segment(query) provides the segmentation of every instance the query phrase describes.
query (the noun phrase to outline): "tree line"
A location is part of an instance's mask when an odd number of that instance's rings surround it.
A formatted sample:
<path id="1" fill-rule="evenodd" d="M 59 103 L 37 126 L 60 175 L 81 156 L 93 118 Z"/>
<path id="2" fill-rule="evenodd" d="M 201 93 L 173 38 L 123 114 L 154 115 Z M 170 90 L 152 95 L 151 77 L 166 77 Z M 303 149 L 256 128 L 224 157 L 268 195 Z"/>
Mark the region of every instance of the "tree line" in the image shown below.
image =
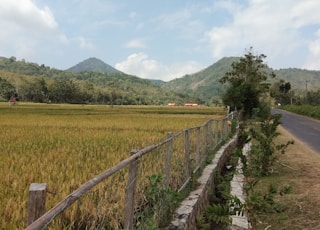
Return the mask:
<path id="1" fill-rule="evenodd" d="M 29 63 L 24 60 L 19 61 L 14 57 L 8 58 L 0 57 L 0 101 L 7 101 L 10 97 L 15 96 L 18 100 L 23 101 L 46 103 L 63 103 L 92 104 L 133 105 L 163 105 L 172 102 L 179 104 L 190 102 L 202 104 L 201 100 L 194 97 L 176 93 L 168 90 L 162 89 L 160 83 L 130 75 L 123 73 L 109 73 L 86 71 L 78 72 L 74 72 L 59 70 L 34 63 Z"/>
<path id="2" fill-rule="evenodd" d="M 53 80 L 42 78 L 35 78 L 32 80 L 23 80 L 18 86 L 11 83 L 4 78 L 0 77 L 0 101 L 8 101 L 11 97 L 15 97 L 18 101 L 24 101 L 40 103 L 59 103 L 82 104 L 100 104 L 125 105 L 158 104 L 162 102 L 151 97 L 143 97 L 139 95 L 133 95 L 129 93 L 125 94 L 114 88 L 100 88 L 87 81 L 78 81 L 74 79 L 57 79 Z"/>

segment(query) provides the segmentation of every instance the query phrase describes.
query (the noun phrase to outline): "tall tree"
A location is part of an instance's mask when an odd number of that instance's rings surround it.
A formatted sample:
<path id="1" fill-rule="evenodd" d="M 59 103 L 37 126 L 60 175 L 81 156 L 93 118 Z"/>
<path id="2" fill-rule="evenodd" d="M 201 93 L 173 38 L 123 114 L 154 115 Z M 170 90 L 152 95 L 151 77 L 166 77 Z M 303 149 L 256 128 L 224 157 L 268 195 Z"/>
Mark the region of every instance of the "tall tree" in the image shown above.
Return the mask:
<path id="1" fill-rule="evenodd" d="M 222 99 L 225 105 L 229 105 L 231 109 L 242 110 L 245 117 L 250 118 L 253 114 L 253 110 L 256 108 L 262 108 L 261 103 L 261 96 L 265 93 L 269 91 L 269 84 L 266 83 L 266 81 L 269 77 L 274 78 L 275 74 L 269 70 L 267 65 L 263 61 L 267 56 L 263 54 L 255 55 L 254 56 L 252 46 L 247 53 L 237 62 L 232 63 L 232 70 L 226 73 L 224 77 L 220 79 L 220 83 L 229 83 L 229 86 L 224 94 L 223 93 Z"/>
<path id="2" fill-rule="evenodd" d="M 5 79 L 2 79 L 0 76 L 0 101 L 3 100 L 9 100 L 12 96 L 16 96 L 16 91 L 14 86 L 9 82 Z"/>
<path id="3" fill-rule="evenodd" d="M 282 105 L 290 104 L 293 96 L 293 92 L 291 90 L 291 86 L 290 82 L 285 82 L 282 80 L 275 82 L 272 86 L 270 90 L 270 95 L 275 99 L 276 103 L 278 103 Z"/>

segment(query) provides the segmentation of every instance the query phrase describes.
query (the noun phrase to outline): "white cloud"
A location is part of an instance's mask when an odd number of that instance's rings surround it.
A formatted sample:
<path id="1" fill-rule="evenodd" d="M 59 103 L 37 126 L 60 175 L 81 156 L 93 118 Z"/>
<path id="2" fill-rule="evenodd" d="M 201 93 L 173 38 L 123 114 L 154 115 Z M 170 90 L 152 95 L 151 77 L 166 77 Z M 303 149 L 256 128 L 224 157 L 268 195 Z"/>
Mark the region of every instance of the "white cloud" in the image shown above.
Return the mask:
<path id="1" fill-rule="evenodd" d="M 139 77 L 150 79 L 161 79 L 167 81 L 184 76 L 185 74 L 192 73 L 199 71 L 202 67 L 197 62 L 191 61 L 183 63 L 179 63 L 171 66 L 167 66 L 155 60 L 150 58 L 147 54 L 140 52 L 142 53 L 135 53 L 128 56 L 126 60 L 116 64 L 115 67 L 119 70 L 129 74 L 135 75 Z"/>
<path id="2" fill-rule="evenodd" d="M 31 0 L 0 0 L 0 42 L 1 44 L 0 51 L 2 55 L 15 56 L 26 59 L 32 59 L 39 54 L 38 53 L 42 46 L 47 46 L 49 42 L 56 41 L 65 44 L 68 40 L 65 35 L 58 31 L 58 23 L 57 23 L 50 9 L 47 7 L 40 8 Z M 10 49 L 6 49 L 5 47 L 10 47 Z"/>
<path id="3" fill-rule="evenodd" d="M 303 68 L 314 70 L 319 70 L 320 68 L 320 62 L 319 64 L 320 56 L 320 29 L 319 29 L 316 34 L 317 34 L 317 39 L 314 40 L 310 42 L 308 47 L 310 53 L 305 64 L 304 64 Z"/>
<path id="4" fill-rule="evenodd" d="M 142 40 L 140 39 L 135 39 L 133 40 L 132 40 L 126 43 L 125 46 L 127 48 L 146 48 L 146 46 Z"/>
<path id="5" fill-rule="evenodd" d="M 156 19 L 158 30 L 163 31 L 170 31 L 168 33 L 174 34 L 173 36 L 180 39 L 198 39 L 199 35 L 205 30 L 204 23 L 196 17 L 194 17 L 198 12 L 198 6 L 188 7 L 173 13 L 169 14 L 163 14 Z"/>
<path id="6" fill-rule="evenodd" d="M 130 11 L 129 17 L 130 19 L 134 19 L 138 16 L 137 12 L 132 11 L 131 13 Z"/>
<path id="7" fill-rule="evenodd" d="M 35 31 L 50 30 L 55 30 L 58 26 L 49 8 L 45 7 L 42 9 L 38 8 L 31 0 L 14 0 L 16 1 L 8 0 L 0 0 L 0 13 L 1 21 L 20 28 L 25 28 L 30 29 Z"/>
<path id="8" fill-rule="evenodd" d="M 191 13 L 189 10 L 185 9 L 181 11 L 180 11 L 170 14 L 164 14 L 159 17 L 158 20 L 161 27 L 173 30 L 174 29 L 178 28 L 185 25 L 185 22 L 190 19 L 191 15 Z"/>
<path id="9" fill-rule="evenodd" d="M 286 60 L 291 59 L 294 54 L 306 44 L 306 41 L 310 39 L 302 31 L 306 26 L 320 24 L 320 15 L 317 9 L 320 9 L 320 1 L 314 0 L 307 1 L 291 0 L 285 0 L 281 1 L 275 0 L 250 0 L 247 7 L 240 7 L 235 2 L 229 1 L 225 4 L 217 4 L 216 7 L 220 7 L 228 11 L 232 15 L 232 19 L 229 24 L 222 26 L 215 26 L 205 33 L 205 37 L 211 47 L 212 56 L 216 59 L 229 55 L 242 55 L 244 49 L 252 46 L 260 52 L 265 53 L 275 65 L 283 64 Z M 316 46 L 311 42 L 311 46 Z"/>
<path id="10" fill-rule="evenodd" d="M 81 49 L 92 50 L 95 48 L 94 44 L 87 40 L 83 37 L 78 37 L 77 40 L 79 41 L 79 45 Z"/>

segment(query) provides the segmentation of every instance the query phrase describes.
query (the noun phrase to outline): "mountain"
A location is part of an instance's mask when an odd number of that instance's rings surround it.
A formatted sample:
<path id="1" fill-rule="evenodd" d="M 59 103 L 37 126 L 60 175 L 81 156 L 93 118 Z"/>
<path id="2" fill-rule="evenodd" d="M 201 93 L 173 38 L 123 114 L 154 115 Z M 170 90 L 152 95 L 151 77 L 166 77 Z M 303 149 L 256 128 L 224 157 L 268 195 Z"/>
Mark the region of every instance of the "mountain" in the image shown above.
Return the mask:
<path id="1" fill-rule="evenodd" d="M 160 86 L 164 82 L 159 80 L 149 80 L 126 74 L 119 71 L 111 73 L 113 74 L 94 71 L 85 70 L 80 72 L 75 72 L 60 70 L 48 67 L 43 64 L 31 63 L 24 60 L 18 60 L 14 57 L 8 58 L 0 58 L 0 82 L 3 78 L 9 84 L 0 84 L 0 100 L 7 100 L 6 96 L 2 96 L 4 91 L 10 89 L 19 89 L 19 99 L 23 101 L 30 101 L 41 102 L 45 101 L 49 98 L 41 91 L 46 87 L 53 102 L 72 103 L 88 103 L 124 105 L 165 105 L 172 101 L 178 104 L 183 104 L 187 101 L 194 101 L 194 99 L 164 90 Z M 95 59 L 91 59 L 94 63 L 98 63 Z M 74 99 L 69 95 L 76 95 Z M 67 91 L 68 96 L 64 96 Z M 36 99 L 40 96 L 40 100 Z"/>
<path id="2" fill-rule="evenodd" d="M 239 61 L 240 57 L 225 57 L 201 71 L 183 76 L 183 77 L 166 82 L 159 80 L 149 80 L 126 74 L 115 69 L 96 58 L 90 58 L 65 71 L 52 68 L 41 64 L 27 62 L 23 59 L 19 61 L 14 57 L 6 58 L 0 56 L 0 77 L 8 80 L 11 84 L 19 86 L 19 95 L 23 93 L 23 88 L 27 88 L 35 82 L 35 79 L 44 78 L 50 87 L 54 81 L 65 80 L 71 80 L 78 87 L 83 90 L 91 87 L 95 97 L 99 99 L 103 95 L 108 95 L 108 97 L 115 92 L 118 99 L 119 103 L 157 104 L 165 104 L 169 102 L 174 102 L 178 104 L 182 104 L 190 101 L 201 104 L 210 104 L 215 103 L 221 99 L 221 96 L 227 86 L 226 84 L 221 84 L 219 80 L 230 70 L 233 62 Z M 303 96 L 306 92 L 311 90 L 316 91 L 320 89 L 320 71 L 313 71 L 293 68 L 274 70 L 270 69 L 267 71 L 274 71 L 277 77 L 270 82 L 272 83 L 281 79 L 290 83 L 295 95 Z"/>
<path id="3" fill-rule="evenodd" d="M 219 81 L 224 75 L 227 71 L 231 70 L 231 64 L 240 59 L 237 57 L 225 57 L 208 67 L 196 73 L 184 76 L 184 77 L 172 80 L 162 85 L 164 89 L 178 93 L 185 94 L 198 98 L 202 101 L 208 101 L 219 98 L 221 94 L 226 87 L 226 86 L 221 84 Z"/>
<path id="4" fill-rule="evenodd" d="M 282 69 L 273 71 L 276 73 L 277 79 L 282 79 L 287 82 L 287 81 L 291 83 L 291 88 L 297 91 L 296 93 L 300 94 L 304 94 L 306 89 L 316 91 L 320 89 L 320 71 L 314 71 L 302 69 L 294 68 L 289 68 L 285 69 Z"/>
<path id="5" fill-rule="evenodd" d="M 79 63 L 74 66 L 67 69 L 67 71 L 74 72 L 80 72 L 84 71 L 91 72 L 98 72 L 111 74 L 122 73 L 122 72 L 116 69 L 97 58 L 91 57 Z"/>
<path id="6" fill-rule="evenodd" d="M 193 74 L 187 75 L 177 79 L 172 80 L 163 84 L 161 88 L 181 94 L 188 95 L 199 99 L 204 102 L 214 102 L 220 99 L 221 95 L 227 86 L 218 82 L 225 74 L 225 73 L 231 70 L 231 63 L 239 61 L 240 57 L 225 57 L 203 70 Z M 290 68 L 277 70 L 272 70 L 271 68 L 267 71 L 274 71 L 276 75 L 275 79 L 270 80 L 271 84 L 276 81 L 283 80 L 286 82 L 290 82 L 292 88 L 298 96 L 305 94 L 306 90 L 319 90 L 320 86 L 320 71 L 313 71 L 294 68 Z"/>

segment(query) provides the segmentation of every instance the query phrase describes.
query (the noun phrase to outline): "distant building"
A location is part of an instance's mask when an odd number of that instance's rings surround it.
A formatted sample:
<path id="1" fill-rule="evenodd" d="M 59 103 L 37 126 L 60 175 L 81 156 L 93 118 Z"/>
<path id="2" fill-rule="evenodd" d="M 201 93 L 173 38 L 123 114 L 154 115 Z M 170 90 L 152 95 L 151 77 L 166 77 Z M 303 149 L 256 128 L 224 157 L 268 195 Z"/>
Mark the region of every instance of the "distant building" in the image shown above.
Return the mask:
<path id="1" fill-rule="evenodd" d="M 190 106 L 194 107 L 199 106 L 198 104 L 194 103 L 185 103 L 184 106 Z"/>

